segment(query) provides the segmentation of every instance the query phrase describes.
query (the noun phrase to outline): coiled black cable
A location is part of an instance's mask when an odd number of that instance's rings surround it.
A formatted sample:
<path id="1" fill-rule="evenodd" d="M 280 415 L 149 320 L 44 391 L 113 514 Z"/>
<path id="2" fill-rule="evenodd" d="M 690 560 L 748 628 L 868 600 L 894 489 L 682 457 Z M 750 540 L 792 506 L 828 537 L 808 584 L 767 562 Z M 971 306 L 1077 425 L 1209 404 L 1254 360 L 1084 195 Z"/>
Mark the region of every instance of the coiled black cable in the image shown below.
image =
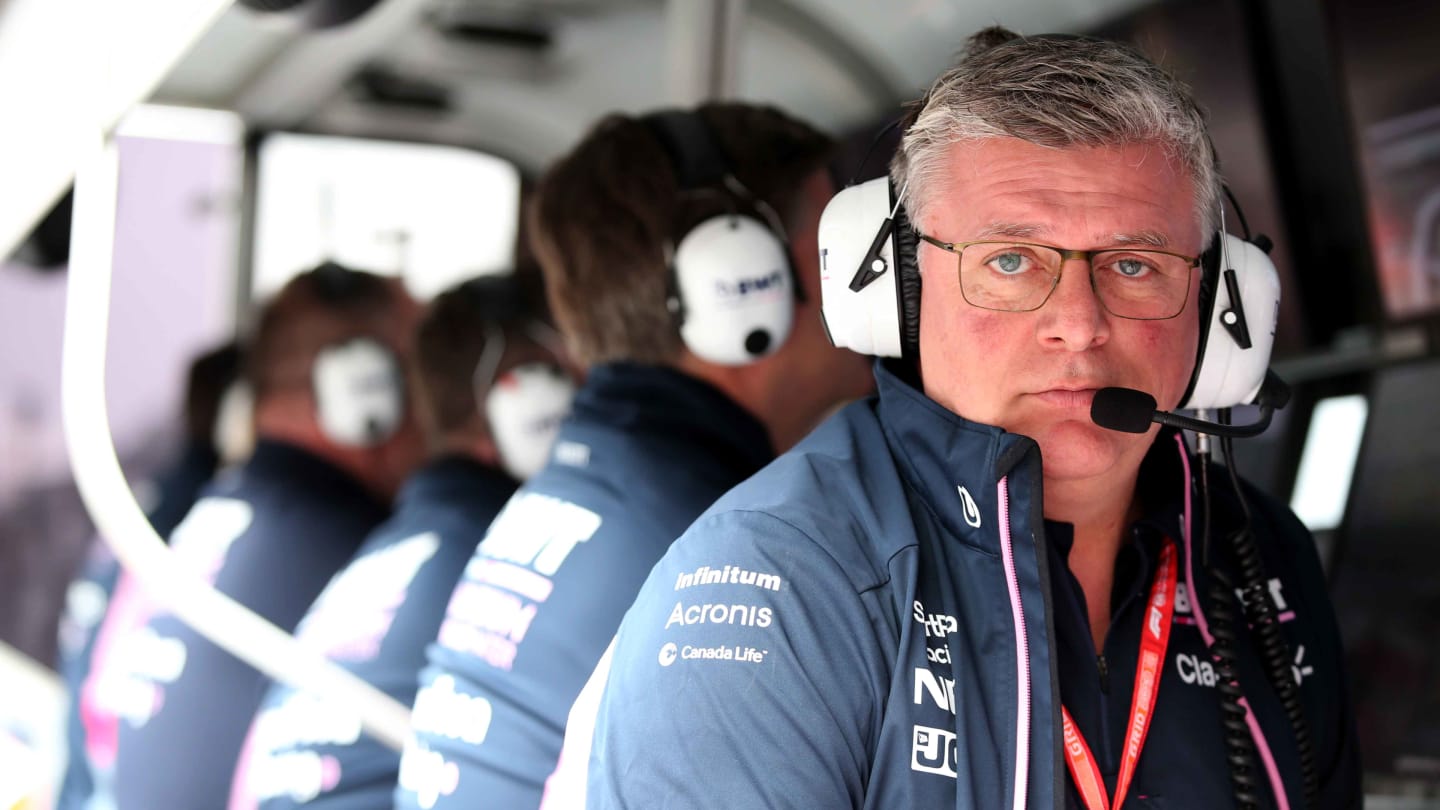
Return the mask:
<path id="1" fill-rule="evenodd" d="M 1262 786 L 1255 748 L 1248 729 L 1236 667 L 1236 641 L 1235 626 L 1240 617 L 1233 591 L 1233 584 L 1226 573 L 1212 562 L 1210 542 L 1212 531 L 1211 504 L 1207 458 L 1202 458 L 1200 466 L 1200 482 L 1202 510 L 1202 563 L 1211 579 L 1208 594 L 1209 629 L 1213 639 L 1209 649 L 1217 671 L 1216 688 L 1220 696 L 1222 731 L 1237 810 L 1259 810 Z"/>
<path id="2" fill-rule="evenodd" d="M 1314 806 L 1318 790 L 1313 743 L 1293 668 L 1294 657 L 1281 629 L 1277 614 L 1268 592 L 1268 578 L 1259 550 L 1251 530 L 1251 517 L 1234 464 L 1230 438 L 1222 438 L 1221 443 L 1230 477 L 1244 518 L 1243 526 L 1230 537 L 1241 575 L 1244 607 L 1258 645 L 1264 670 L 1284 709 L 1293 731 L 1303 780 L 1305 806 Z"/>
<path id="3" fill-rule="evenodd" d="M 1224 739 L 1237 808 L 1241 810 L 1259 810 L 1263 785 L 1256 750 L 1246 720 L 1246 711 L 1241 701 L 1244 696 L 1239 684 L 1235 661 L 1236 634 L 1234 629 L 1240 616 L 1233 592 L 1233 583 L 1225 573 L 1217 569 L 1211 572 L 1210 599 L 1210 630 L 1214 639 L 1210 649 L 1217 675 L 1216 687 L 1221 697 L 1221 713 Z"/>

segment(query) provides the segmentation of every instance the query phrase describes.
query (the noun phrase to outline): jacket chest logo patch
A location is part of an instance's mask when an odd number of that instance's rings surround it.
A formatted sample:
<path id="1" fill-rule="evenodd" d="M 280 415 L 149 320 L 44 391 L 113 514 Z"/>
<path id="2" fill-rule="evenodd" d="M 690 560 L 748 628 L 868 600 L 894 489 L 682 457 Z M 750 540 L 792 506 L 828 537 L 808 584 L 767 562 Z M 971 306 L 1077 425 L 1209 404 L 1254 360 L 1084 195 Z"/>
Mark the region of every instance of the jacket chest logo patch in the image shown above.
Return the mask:
<path id="1" fill-rule="evenodd" d="M 958 746 L 956 733 L 949 730 L 919 725 L 915 725 L 913 729 L 911 769 L 916 772 L 934 774 L 952 779 L 957 779 L 958 763 Z"/>
<path id="2" fill-rule="evenodd" d="M 958 486 L 957 488 L 961 503 L 964 519 L 967 524 L 973 528 L 979 528 L 981 525 L 981 517 L 977 504 L 967 489 L 963 486 Z"/>
<path id="3" fill-rule="evenodd" d="M 1292 670 L 1297 686 L 1302 685 L 1307 676 L 1313 675 L 1314 671 L 1313 667 L 1305 663 L 1305 646 L 1302 643 L 1295 648 L 1294 663 L 1292 666 Z"/>

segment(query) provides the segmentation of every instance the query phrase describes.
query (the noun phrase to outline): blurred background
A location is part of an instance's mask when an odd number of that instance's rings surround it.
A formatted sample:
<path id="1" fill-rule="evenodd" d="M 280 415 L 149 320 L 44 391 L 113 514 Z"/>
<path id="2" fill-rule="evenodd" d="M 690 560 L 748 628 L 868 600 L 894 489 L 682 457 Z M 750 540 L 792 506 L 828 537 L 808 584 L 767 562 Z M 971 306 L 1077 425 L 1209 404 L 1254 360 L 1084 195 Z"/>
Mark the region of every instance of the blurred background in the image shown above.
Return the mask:
<path id="1" fill-rule="evenodd" d="M 1274 364 L 1296 395 L 1264 437 L 1240 443 L 1239 471 L 1295 508 L 1320 542 L 1348 650 L 1372 807 L 1440 807 L 1440 544 L 1440 118 L 1440 4 L 1423 0 L 436 0 L 138 0 L 123 11 L 102 0 L 0 0 L 0 329 L 0 808 L 27 791 L 41 807 L 62 751 L 61 700 L 54 679 L 58 615 L 95 531 L 75 489 L 61 426 L 60 367 L 75 172 L 97 130 L 115 136 L 120 166 L 105 402 L 122 465 L 143 506 L 181 444 L 184 374 L 195 356 L 236 336 L 254 302 L 323 259 L 403 277 L 414 294 L 425 297 L 469 275 L 508 269 L 525 250 L 519 211 L 531 182 L 602 114 L 726 97 L 774 103 L 848 140 L 838 177 L 858 180 L 883 172 L 893 135 L 884 130 L 947 64 L 969 33 L 996 22 L 1026 33 L 1087 32 L 1131 41 L 1191 84 L 1208 111 L 1223 170 L 1251 230 L 1271 236 L 1285 289 Z"/>

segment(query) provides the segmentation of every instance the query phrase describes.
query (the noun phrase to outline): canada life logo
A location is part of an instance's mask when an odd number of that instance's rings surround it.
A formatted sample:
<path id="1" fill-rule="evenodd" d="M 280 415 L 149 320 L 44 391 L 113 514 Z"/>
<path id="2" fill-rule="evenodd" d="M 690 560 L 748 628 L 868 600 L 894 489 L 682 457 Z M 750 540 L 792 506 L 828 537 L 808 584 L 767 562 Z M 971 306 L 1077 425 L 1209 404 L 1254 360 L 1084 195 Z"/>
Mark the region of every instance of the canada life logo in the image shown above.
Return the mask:
<path id="1" fill-rule="evenodd" d="M 673 642 L 666 642 L 659 651 L 659 664 L 664 667 L 671 666 L 676 660 L 678 653 L 678 646 Z"/>

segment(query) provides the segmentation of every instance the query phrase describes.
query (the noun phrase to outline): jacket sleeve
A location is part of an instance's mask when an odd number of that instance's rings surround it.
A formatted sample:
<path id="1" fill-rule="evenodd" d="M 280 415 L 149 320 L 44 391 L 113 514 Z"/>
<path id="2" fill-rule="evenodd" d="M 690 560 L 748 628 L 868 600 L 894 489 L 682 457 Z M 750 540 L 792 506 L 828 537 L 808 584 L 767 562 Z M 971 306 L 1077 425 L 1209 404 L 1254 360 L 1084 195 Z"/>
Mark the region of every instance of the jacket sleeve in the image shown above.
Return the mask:
<path id="1" fill-rule="evenodd" d="M 1296 555 L 1303 576 L 1313 589 L 1309 597 L 1318 632 L 1324 640 L 1323 655 L 1314 671 L 1325 671 L 1331 675 L 1318 682 L 1326 691 L 1307 703 L 1315 757 L 1314 761 L 1317 777 L 1317 810 L 1348 810 L 1362 806 L 1362 765 L 1354 706 L 1341 636 L 1312 538 L 1307 530 L 1294 521 L 1307 547 L 1305 551 Z"/>
<path id="2" fill-rule="evenodd" d="M 1277 554 L 1267 562 L 1272 565 L 1281 561 L 1295 576 L 1307 616 L 1320 643 L 1315 652 L 1305 651 L 1305 660 L 1297 660 L 1302 685 L 1317 779 L 1316 809 L 1321 810 L 1348 810 L 1362 806 L 1362 768 L 1354 706 L 1350 691 L 1343 644 L 1314 538 L 1309 531 L 1287 507 L 1259 493 L 1250 493 L 1250 499 L 1264 510 L 1269 527 L 1278 542 Z M 1291 639 L 1292 651 L 1299 653 Z"/>
<path id="3" fill-rule="evenodd" d="M 1319 752 L 1316 763 L 1318 777 L 1317 810 L 1349 810 L 1362 807 L 1362 766 L 1352 700 L 1348 688 L 1348 678 L 1343 678 L 1337 689 L 1336 713 L 1323 719 L 1332 726 L 1329 731 L 1335 741 L 1328 751 Z"/>
<path id="4" fill-rule="evenodd" d="M 621 626 L 606 688 L 599 706 L 588 780 L 589 808 L 859 807 L 862 803 L 889 669 L 879 641 L 882 624 L 872 617 L 853 584 L 825 549 L 786 522 L 759 512 L 725 512 L 702 517 L 655 567 Z"/>

